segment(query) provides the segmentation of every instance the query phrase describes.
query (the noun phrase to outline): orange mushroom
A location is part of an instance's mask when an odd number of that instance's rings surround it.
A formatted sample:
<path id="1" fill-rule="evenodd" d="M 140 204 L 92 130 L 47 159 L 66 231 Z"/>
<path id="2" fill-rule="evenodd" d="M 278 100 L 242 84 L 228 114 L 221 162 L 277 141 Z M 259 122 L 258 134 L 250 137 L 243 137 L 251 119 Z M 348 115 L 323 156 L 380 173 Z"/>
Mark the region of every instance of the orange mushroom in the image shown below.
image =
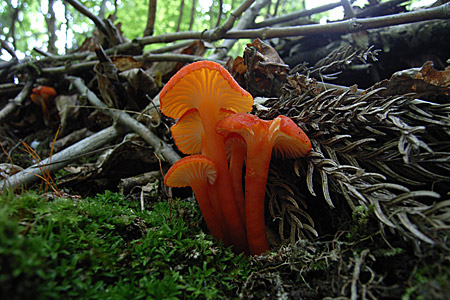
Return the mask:
<path id="1" fill-rule="evenodd" d="M 290 118 L 283 116 L 279 116 L 271 121 L 262 120 L 255 116 L 250 114 L 239 113 L 231 115 L 221 120 L 217 124 L 217 130 L 220 134 L 227 135 L 231 132 L 236 133 L 243 137 L 246 142 L 247 148 L 246 164 L 245 187 L 245 221 L 249 246 L 250 254 L 258 255 L 268 250 L 269 248 L 265 226 L 264 213 L 264 206 L 265 190 L 272 150 L 281 155 L 289 158 L 302 157 L 306 155 L 311 149 L 311 144 L 309 139 L 306 135 Z"/>
<path id="2" fill-rule="evenodd" d="M 222 108 L 229 110 L 236 113 L 247 112 L 251 110 L 253 103 L 252 97 L 248 92 L 241 88 L 228 72 L 219 64 L 208 61 L 204 61 L 191 64 L 183 68 L 171 78 L 160 93 L 160 109 L 167 116 L 175 119 L 180 118 L 191 109 L 196 109 L 202 124 L 203 132 L 201 138 L 201 153 L 213 161 L 217 169 L 217 179 L 214 186 L 217 190 L 216 194 L 236 252 L 246 252 L 247 246 L 247 241 L 244 226 L 239 214 L 232 186 L 232 181 L 229 172 L 223 137 L 216 132 L 216 124 L 220 119 L 220 112 Z M 185 120 L 189 117 L 185 116 Z"/>
<path id="3" fill-rule="evenodd" d="M 207 157 L 200 155 L 192 155 L 181 159 L 174 164 L 172 166 L 165 175 L 164 180 L 165 185 L 172 187 L 185 187 L 189 186 L 192 188 L 210 233 L 216 238 L 225 242 L 229 241 L 228 233 L 222 227 L 215 215 L 214 209 L 211 204 L 210 197 L 208 193 L 209 186 L 213 185 L 217 178 L 217 169 L 213 162 Z"/>
<path id="4" fill-rule="evenodd" d="M 50 118 L 49 105 L 52 98 L 57 95 L 57 93 L 52 87 L 40 85 L 34 88 L 33 89 L 31 94 L 30 97 L 33 102 L 41 107 L 43 113 L 46 121 L 49 121 Z"/>

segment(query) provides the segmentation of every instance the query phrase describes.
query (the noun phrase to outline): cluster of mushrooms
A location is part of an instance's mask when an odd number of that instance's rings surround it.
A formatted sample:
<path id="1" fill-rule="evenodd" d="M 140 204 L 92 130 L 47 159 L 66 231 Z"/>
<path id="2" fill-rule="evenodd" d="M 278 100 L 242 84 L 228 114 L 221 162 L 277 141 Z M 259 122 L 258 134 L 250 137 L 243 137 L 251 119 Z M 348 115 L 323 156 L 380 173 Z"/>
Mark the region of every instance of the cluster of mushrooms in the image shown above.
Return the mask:
<path id="1" fill-rule="evenodd" d="M 270 249 L 265 228 L 264 207 L 265 190 L 272 151 L 287 158 L 304 157 L 311 149 L 310 141 L 304 132 L 289 118 L 281 115 L 270 121 L 260 119 L 250 113 L 253 103 L 253 98 L 247 91 L 240 87 L 230 74 L 219 64 L 209 61 L 202 61 L 188 65 L 175 74 L 163 88 L 160 95 L 160 111 L 167 116 L 178 120 L 171 130 L 174 141 L 180 151 L 189 155 L 176 162 L 167 172 L 164 179 L 165 185 L 171 187 L 184 187 L 188 186 L 192 188 L 210 233 L 218 240 L 223 241 L 225 245 L 232 245 L 235 253 L 249 253 L 253 255 L 259 255 Z M 242 175 L 245 166 L 244 186 Z"/>

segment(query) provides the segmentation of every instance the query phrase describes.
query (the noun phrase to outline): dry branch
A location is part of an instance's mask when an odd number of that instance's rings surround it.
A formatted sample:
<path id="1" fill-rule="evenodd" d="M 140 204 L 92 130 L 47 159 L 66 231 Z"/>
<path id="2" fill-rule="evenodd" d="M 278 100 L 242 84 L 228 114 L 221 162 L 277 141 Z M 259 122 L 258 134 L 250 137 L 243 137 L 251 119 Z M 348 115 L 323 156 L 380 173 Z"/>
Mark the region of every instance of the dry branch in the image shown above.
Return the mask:
<path id="1" fill-rule="evenodd" d="M 90 103 L 115 119 L 120 124 L 132 130 L 138 134 L 150 145 L 155 149 L 155 153 L 161 154 L 162 158 L 166 161 L 172 164 L 179 160 L 180 156 L 166 143 L 142 124 L 124 112 L 110 109 L 91 91 L 86 87 L 81 78 L 68 76 L 66 78 L 71 81 L 81 94 L 86 96 Z"/>
<path id="2" fill-rule="evenodd" d="M 8 115 L 9 115 L 15 111 L 16 109 L 22 105 L 22 103 L 30 93 L 33 85 L 34 80 L 28 80 L 25 85 L 21 91 L 15 98 L 10 100 L 8 104 L 0 111 L 0 122 L 5 120 Z"/>
<path id="3" fill-rule="evenodd" d="M 348 33 L 371 29 L 410 23 L 420 22 L 420 21 L 436 19 L 450 19 L 450 2 L 437 7 L 395 15 L 386 16 L 362 19 L 354 19 L 326 24 L 308 25 L 297 26 L 277 28 L 267 28 L 248 30 L 233 30 L 224 35 L 224 38 L 253 38 L 268 39 L 278 37 L 300 36 L 321 34 L 328 33 Z"/>
<path id="4" fill-rule="evenodd" d="M 232 39 L 253 38 L 268 39 L 278 37 L 285 37 L 313 35 L 328 33 L 348 33 L 371 29 L 430 20 L 435 19 L 450 19 L 450 2 L 437 7 L 395 15 L 386 16 L 362 19 L 354 19 L 326 24 L 308 25 L 286 27 L 243 30 L 230 30 L 224 33 L 222 29 L 216 29 L 199 32 L 190 31 L 166 34 L 157 36 L 138 38 L 129 43 L 124 43 L 113 48 L 120 52 L 136 47 L 142 47 L 149 44 L 158 43 L 167 43 L 180 40 L 193 39 L 203 39 L 209 41 L 215 41 L 221 39 Z M 225 28 L 226 22 L 222 28 Z"/>
<path id="5" fill-rule="evenodd" d="M 312 15 L 330 10 L 340 6 L 342 2 L 334 2 L 325 5 L 316 7 L 311 9 L 298 11 L 293 13 L 287 14 L 277 17 L 270 18 L 254 24 L 251 28 L 258 28 L 267 27 L 273 25 L 287 22 L 298 19 L 303 17 L 307 17 Z"/>
<path id="6" fill-rule="evenodd" d="M 40 162 L 31 166 L 24 170 L 4 180 L 0 181 L 0 192 L 9 189 L 16 189 L 22 186 L 30 185 L 40 180 L 40 176 L 44 176 L 43 172 L 53 173 L 67 165 L 71 162 L 99 148 L 105 144 L 111 142 L 122 134 L 126 133 L 124 130 L 111 126 L 65 149 L 60 152 L 55 154 L 51 157 L 47 158 Z"/>
<path id="7" fill-rule="evenodd" d="M 99 30 L 101 30 L 108 37 L 109 33 L 105 23 L 99 17 L 94 14 L 82 4 L 79 1 L 75 0 L 64 0 L 73 6 L 74 8 L 87 17 L 94 23 Z"/>

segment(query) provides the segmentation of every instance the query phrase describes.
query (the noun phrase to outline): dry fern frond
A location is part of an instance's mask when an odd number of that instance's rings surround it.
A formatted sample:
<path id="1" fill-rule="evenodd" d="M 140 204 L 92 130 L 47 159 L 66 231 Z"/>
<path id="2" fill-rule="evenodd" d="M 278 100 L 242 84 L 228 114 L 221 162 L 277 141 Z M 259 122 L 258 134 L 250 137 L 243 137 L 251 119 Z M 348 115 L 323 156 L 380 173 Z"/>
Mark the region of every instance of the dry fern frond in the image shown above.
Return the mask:
<path id="1" fill-rule="evenodd" d="M 293 74 L 300 73 L 309 77 L 313 77 L 319 79 L 331 80 L 336 79 L 336 75 L 340 74 L 344 70 L 348 68 L 348 66 L 356 61 L 366 64 L 368 60 L 377 61 L 377 55 L 380 50 L 373 50 L 373 46 L 363 49 L 354 50 L 353 47 L 348 45 L 340 47 L 330 52 L 327 56 L 320 60 L 312 67 L 308 67 L 305 65 L 298 65 L 289 73 Z"/>
<path id="2" fill-rule="evenodd" d="M 313 220 L 306 211 L 307 205 L 303 195 L 299 190 L 295 182 L 287 180 L 289 179 L 273 165 L 269 173 L 269 177 L 267 186 L 268 204 L 268 209 L 271 219 L 270 223 L 274 224 L 278 229 L 278 235 L 282 244 L 289 243 L 294 243 L 298 240 L 318 236 Z"/>
<path id="3" fill-rule="evenodd" d="M 358 95 L 349 90 L 344 93 L 334 90 L 321 90 L 315 81 L 302 75 L 296 74 L 290 78 L 280 99 L 270 100 L 263 104 L 270 110 L 257 112 L 261 118 L 272 118 L 280 114 L 291 117 L 307 134 L 312 141 L 313 149 L 307 158 L 308 166 L 305 170 L 295 170 L 298 174 L 304 177 L 310 194 L 316 196 L 318 187 L 329 206 L 333 207 L 335 202 L 344 198 L 352 209 L 358 206 L 374 209 L 375 214 L 382 224 L 397 229 L 408 237 L 413 237 L 430 244 L 437 243 L 446 248 L 450 218 L 450 205 L 447 201 L 450 189 L 450 106 L 416 99 L 414 94 L 409 94 L 384 97 L 378 96 L 383 88 L 373 90 L 362 95 Z"/>

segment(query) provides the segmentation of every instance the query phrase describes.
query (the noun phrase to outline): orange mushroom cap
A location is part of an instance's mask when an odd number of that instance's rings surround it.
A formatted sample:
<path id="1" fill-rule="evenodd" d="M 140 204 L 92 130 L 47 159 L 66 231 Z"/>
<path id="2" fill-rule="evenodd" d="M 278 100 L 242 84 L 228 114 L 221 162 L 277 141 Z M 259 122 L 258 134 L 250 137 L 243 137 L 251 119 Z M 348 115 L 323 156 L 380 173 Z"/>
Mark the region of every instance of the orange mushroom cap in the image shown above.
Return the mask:
<path id="1" fill-rule="evenodd" d="M 40 85 L 32 89 L 32 95 L 38 95 L 48 99 L 51 96 L 56 96 L 57 94 L 56 90 L 54 88 L 47 86 Z M 41 104 L 39 103 L 38 103 L 36 104 Z"/>
<path id="2" fill-rule="evenodd" d="M 190 109 L 184 113 L 174 126 L 171 127 L 171 132 L 174 140 L 179 150 L 185 154 L 198 154 L 202 152 L 202 140 L 205 144 L 206 141 L 204 135 L 205 134 L 202 123 L 199 113 L 196 109 Z M 221 109 L 219 113 L 219 120 L 224 118 L 229 115 L 233 113 L 231 110 Z"/>
<path id="3" fill-rule="evenodd" d="M 172 77 L 162 90 L 160 94 L 160 106 L 162 113 L 171 118 L 180 118 L 184 113 L 190 109 L 195 108 L 201 111 L 203 106 L 213 108 L 218 112 L 221 108 L 225 108 L 235 112 L 247 112 L 251 110 L 253 103 L 253 98 L 246 90 L 242 89 L 229 73 L 220 64 L 210 61 L 201 61 L 190 64 L 184 67 Z"/>
<path id="4" fill-rule="evenodd" d="M 298 126 L 294 121 L 288 117 L 281 115 L 272 121 L 270 126 L 269 131 L 272 135 L 274 147 L 275 154 L 283 157 L 288 158 L 304 157 L 312 148 L 310 140 L 304 132 Z"/>
<path id="5" fill-rule="evenodd" d="M 304 132 L 288 117 L 281 115 L 271 121 L 261 120 L 255 115 L 239 113 L 231 115 L 221 120 L 217 124 L 217 131 L 223 135 L 227 135 L 232 132 L 240 135 L 245 139 L 248 145 L 253 140 L 259 140 L 262 138 L 266 139 L 273 147 L 275 153 L 281 156 L 289 158 L 302 157 L 306 155 L 311 149 L 311 142 Z M 263 131 L 261 135 L 255 134 L 259 131 Z"/>
<path id="6" fill-rule="evenodd" d="M 216 239 L 221 240 L 228 244 L 230 239 L 229 234 L 224 225 L 224 221 L 217 217 L 217 213 L 212 205 L 210 197 L 210 187 L 216 182 L 217 176 L 217 170 L 215 165 L 211 159 L 201 155 L 192 155 L 181 159 L 174 164 L 172 166 L 164 177 L 164 182 L 167 186 L 176 187 L 184 187 L 188 186 L 192 187 L 203 216 L 210 232 Z"/>
<path id="7" fill-rule="evenodd" d="M 211 159 L 201 155 L 192 155 L 181 159 L 174 164 L 172 166 L 164 177 L 164 181 L 165 185 L 172 187 L 187 187 L 202 181 L 211 185 L 215 183 L 217 176 L 217 171 L 215 166 Z"/>
<path id="8" fill-rule="evenodd" d="M 40 85 L 32 89 L 32 92 L 30 96 L 31 99 L 35 104 L 40 105 L 44 115 L 46 121 L 50 120 L 50 113 L 48 108 L 50 103 L 50 98 L 56 96 L 57 92 L 52 87 Z"/>

